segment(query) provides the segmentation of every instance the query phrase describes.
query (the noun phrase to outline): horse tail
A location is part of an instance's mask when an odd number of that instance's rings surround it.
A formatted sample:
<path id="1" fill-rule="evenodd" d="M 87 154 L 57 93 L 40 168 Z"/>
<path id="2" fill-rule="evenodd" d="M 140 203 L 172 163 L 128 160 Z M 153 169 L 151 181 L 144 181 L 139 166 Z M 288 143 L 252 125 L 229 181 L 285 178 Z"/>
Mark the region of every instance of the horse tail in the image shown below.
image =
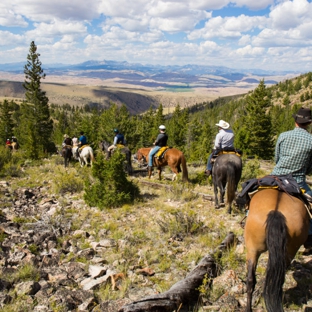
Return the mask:
<path id="1" fill-rule="evenodd" d="M 237 187 L 235 175 L 235 166 L 233 163 L 229 162 L 227 168 L 227 201 L 230 205 L 232 203 L 235 197 L 235 194 Z"/>
<path id="2" fill-rule="evenodd" d="M 188 172 L 186 164 L 186 160 L 183 153 L 181 153 L 181 162 L 183 170 L 182 175 L 182 181 L 187 182 L 188 182 Z"/>
<path id="3" fill-rule="evenodd" d="M 90 156 L 91 162 L 94 162 L 95 160 L 94 154 L 92 149 L 90 149 Z"/>
<path id="4" fill-rule="evenodd" d="M 266 223 L 266 244 L 268 249 L 269 255 L 266 273 L 263 295 L 268 312 L 283 312 L 282 297 L 283 292 L 282 287 L 285 279 L 286 269 L 286 249 L 288 229 L 287 230 L 286 220 L 283 214 L 276 210 L 269 212 Z"/>

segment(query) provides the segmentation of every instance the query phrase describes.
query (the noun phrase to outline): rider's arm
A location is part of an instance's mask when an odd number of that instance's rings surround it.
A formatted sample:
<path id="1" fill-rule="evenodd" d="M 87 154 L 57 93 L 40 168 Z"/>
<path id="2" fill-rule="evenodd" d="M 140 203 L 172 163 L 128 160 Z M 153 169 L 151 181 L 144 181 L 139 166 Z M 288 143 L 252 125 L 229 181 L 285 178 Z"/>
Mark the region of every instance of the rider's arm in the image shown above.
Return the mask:
<path id="1" fill-rule="evenodd" d="M 115 145 L 117 145 L 117 141 L 118 139 L 116 135 L 114 138 L 113 145 L 117 146 Z"/>
<path id="2" fill-rule="evenodd" d="M 223 135 L 219 132 L 216 136 L 214 144 L 214 149 L 221 149 L 222 136 Z"/>

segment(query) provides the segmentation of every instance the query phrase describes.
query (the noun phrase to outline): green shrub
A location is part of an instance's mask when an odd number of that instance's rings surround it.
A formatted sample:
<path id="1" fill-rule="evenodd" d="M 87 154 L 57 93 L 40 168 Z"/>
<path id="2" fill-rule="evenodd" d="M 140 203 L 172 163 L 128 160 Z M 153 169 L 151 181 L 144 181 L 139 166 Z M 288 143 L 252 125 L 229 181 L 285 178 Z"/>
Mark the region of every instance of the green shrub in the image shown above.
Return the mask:
<path id="1" fill-rule="evenodd" d="M 72 171 L 62 170 L 59 175 L 58 173 L 54 182 L 53 187 L 53 191 L 62 195 L 68 192 L 71 193 L 77 193 L 82 191 L 84 187 L 84 181 L 80 177 L 76 175 L 75 171 Z"/>
<path id="2" fill-rule="evenodd" d="M 103 155 L 99 154 L 97 159 L 92 168 L 92 174 L 95 179 L 93 183 L 87 180 L 86 185 L 84 199 L 91 206 L 95 206 L 101 209 L 107 208 L 118 207 L 124 204 L 133 202 L 140 194 L 138 186 L 131 181 L 129 181 L 123 167 L 125 156 L 118 151 L 116 151 L 109 160 L 106 160 Z"/>
<path id="3" fill-rule="evenodd" d="M 263 175 L 263 171 L 260 168 L 260 162 L 256 157 L 255 159 L 249 160 L 243 160 L 243 169 L 242 174 L 241 181 L 245 181 L 250 179 L 259 177 Z"/>

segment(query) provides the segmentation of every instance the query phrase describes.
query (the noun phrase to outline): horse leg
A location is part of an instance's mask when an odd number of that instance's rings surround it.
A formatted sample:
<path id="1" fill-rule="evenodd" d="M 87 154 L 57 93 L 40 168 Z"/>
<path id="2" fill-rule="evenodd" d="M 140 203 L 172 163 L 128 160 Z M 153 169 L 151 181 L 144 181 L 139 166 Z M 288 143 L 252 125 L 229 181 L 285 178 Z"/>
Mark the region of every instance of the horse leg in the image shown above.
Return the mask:
<path id="1" fill-rule="evenodd" d="M 259 256 L 253 254 L 252 256 L 248 251 L 247 253 L 247 260 L 248 258 L 247 265 L 247 279 L 246 283 L 247 289 L 247 299 L 246 312 L 252 312 L 252 295 L 254 291 L 256 283 L 256 277 L 255 273 L 258 259 Z"/>
<path id="2" fill-rule="evenodd" d="M 159 180 L 161 180 L 161 167 L 158 167 L 158 170 Z"/>
<path id="3" fill-rule="evenodd" d="M 215 208 L 218 209 L 219 207 L 218 192 L 218 187 L 217 182 L 215 182 L 213 183 L 214 187 L 215 203 Z"/>

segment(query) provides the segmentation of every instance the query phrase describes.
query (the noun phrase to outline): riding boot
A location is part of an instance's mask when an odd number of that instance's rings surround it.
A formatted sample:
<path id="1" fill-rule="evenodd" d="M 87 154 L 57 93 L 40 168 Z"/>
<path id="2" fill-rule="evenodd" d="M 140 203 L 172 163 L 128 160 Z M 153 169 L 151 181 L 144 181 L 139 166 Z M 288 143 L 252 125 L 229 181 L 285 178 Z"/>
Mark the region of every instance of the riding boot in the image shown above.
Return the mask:
<path id="1" fill-rule="evenodd" d="M 205 170 L 205 174 L 208 178 L 211 174 L 211 171 L 209 170 Z"/>

